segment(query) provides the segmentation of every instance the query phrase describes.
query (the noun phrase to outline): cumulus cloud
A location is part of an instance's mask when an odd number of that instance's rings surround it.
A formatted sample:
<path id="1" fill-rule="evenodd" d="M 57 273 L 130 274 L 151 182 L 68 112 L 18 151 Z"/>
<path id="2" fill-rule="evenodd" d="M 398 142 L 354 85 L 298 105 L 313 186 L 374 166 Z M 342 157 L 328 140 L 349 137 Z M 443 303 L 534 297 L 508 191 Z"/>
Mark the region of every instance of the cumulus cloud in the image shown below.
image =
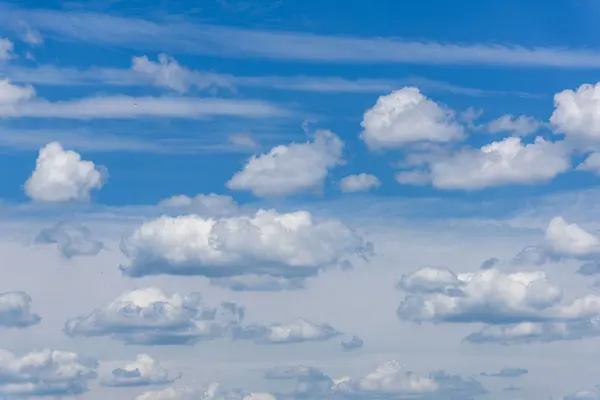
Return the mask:
<path id="1" fill-rule="evenodd" d="M 14 48 L 14 44 L 9 39 L 5 38 L 0 38 L 0 61 L 7 60 L 14 58 L 15 56 L 13 52 Z"/>
<path id="2" fill-rule="evenodd" d="M 249 159 L 243 169 L 235 174 L 227 183 L 227 187 L 232 190 L 250 191 L 257 197 L 283 196 L 321 190 L 330 169 L 343 163 L 342 157 L 344 142 L 331 131 L 317 131 L 313 140 L 302 143 L 293 143 L 289 145 L 280 145 L 273 148 L 267 153 L 253 156 Z"/>
<path id="3" fill-rule="evenodd" d="M 233 291 L 254 291 L 258 292 L 263 291 L 283 291 L 304 289 L 306 287 L 304 279 L 298 278 L 287 278 L 264 275 L 247 274 L 238 276 L 218 278 L 213 278 L 209 281 L 214 285 L 229 289 Z"/>
<path id="4" fill-rule="evenodd" d="M 223 303 L 215 308 L 205 307 L 198 292 L 185 296 L 175 293 L 170 296 L 163 293 L 159 288 L 148 287 L 123 293 L 116 299 L 104 307 L 96 309 L 89 314 L 71 319 L 66 322 L 64 332 L 71 337 L 82 336 L 86 337 L 105 336 L 130 344 L 147 345 L 192 345 L 202 340 L 209 340 L 222 337 L 243 318 L 244 309 L 232 303 Z"/>
<path id="5" fill-rule="evenodd" d="M 375 176 L 370 174 L 364 173 L 359 174 L 344 177 L 340 182 L 340 190 L 347 193 L 352 192 L 365 192 L 379 187 L 381 184 L 380 180 Z"/>
<path id="6" fill-rule="evenodd" d="M 319 324 L 300 318 L 290 323 L 284 324 L 275 324 L 267 326 L 257 325 L 249 325 L 245 327 L 238 328 L 235 334 L 235 338 L 240 339 L 252 340 L 255 342 L 265 344 L 277 344 L 294 343 L 314 341 L 325 341 L 342 334 L 328 324 Z"/>
<path id="7" fill-rule="evenodd" d="M 36 201 L 49 202 L 88 201 L 92 190 L 102 188 L 106 178 L 106 174 L 101 172 L 93 162 L 82 160 L 80 154 L 70 150 L 66 150 L 57 142 L 52 142 L 42 148 L 36 161 L 36 168 L 24 185 L 26 195 Z"/>
<path id="8" fill-rule="evenodd" d="M 516 255 L 514 261 L 517 263 L 543 264 L 549 261 L 558 261 L 562 259 L 569 258 L 581 259 L 585 260 L 598 258 L 600 255 L 600 237 L 587 231 L 574 223 L 569 223 L 559 216 L 556 216 L 550 221 L 546 229 L 543 244 L 539 246 L 527 246 Z"/>
<path id="9" fill-rule="evenodd" d="M 37 324 L 41 321 L 41 317 L 33 312 L 32 313 L 31 307 L 32 299 L 27 293 L 20 291 L 10 292 L 0 293 L 0 327 L 11 328 L 26 328 Z"/>
<path id="10" fill-rule="evenodd" d="M 213 216 L 235 214 L 239 209 L 238 205 L 231 196 L 221 195 L 211 193 L 207 195 L 203 194 L 199 194 L 193 197 L 190 197 L 186 195 L 177 195 L 163 200 L 159 202 L 159 206 L 174 209 L 180 209 L 188 211 L 192 211 L 201 215 L 208 215 Z"/>
<path id="11" fill-rule="evenodd" d="M 528 370 L 523 368 L 507 367 L 501 369 L 501 370 L 497 372 L 488 373 L 484 372 L 480 374 L 483 376 L 491 377 L 508 378 L 513 378 L 522 376 L 528 374 Z"/>
<path id="12" fill-rule="evenodd" d="M 31 352 L 21 357 L 17 356 L 6 350 L 0 350 L 0 395 L 10 399 L 16 398 L 76 396 L 88 391 L 88 381 L 97 377 L 97 361 L 84 358 L 75 353 L 47 349 Z"/>
<path id="13" fill-rule="evenodd" d="M 510 137 L 484 146 L 479 149 L 465 149 L 445 158 L 434 161 L 430 164 L 430 175 L 433 186 L 442 189 L 455 189 L 478 190 L 490 187 L 512 184 L 523 184 L 547 182 L 571 167 L 570 155 L 563 143 L 547 141 L 538 136 L 533 143 L 525 144 L 517 137 Z"/>
<path id="14" fill-rule="evenodd" d="M 350 351 L 358 349 L 363 347 L 364 343 L 364 341 L 357 336 L 353 336 L 350 340 L 341 342 L 341 345 L 344 351 Z"/>
<path id="15" fill-rule="evenodd" d="M 499 133 L 508 132 L 516 136 L 526 136 L 534 133 L 544 126 L 544 124 L 532 117 L 523 115 L 517 117 L 512 115 L 504 115 L 488 123 L 486 127 L 489 132 L 494 134 Z"/>
<path id="16" fill-rule="evenodd" d="M 556 94 L 554 98 L 555 109 L 551 116 L 550 121 L 555 131 L 563 133 L 568 137 L 575 139 L 583 143 L 596 142 L 600 137 L 600 82 L 594 85 L 588 84 L 582 85 L 574 91 L 569 89 Z"/>
<path id="17" fill-rule="evenodd" d="M 379 97 L 374 107 L 366 111 L 361 124 L 363 131 L 360 136 L 371 150 L 398 148 L 414 142 L 433 142 L 444 143 L 459 140 L 464 137 L 464 127 L 457 122 L 455 112 L 427 98 L 416 87 L 405 87 L 384 96 Z"/>
<path id="18" fill-rule="evenodd" d="M 86 226 L 72 222 L 66 221 L 62 221 L 49 228 L 42 229 L 36 238 L 34 243 L 41 244 L 55 244 L 62 255 L 66 258 L 71 258 L 77 256 L 89 256 L 96 255 L 104 248 L 104 244 L 94 238 L 91 232 Z"/>
<path id="19" fill-rule="evenodd" d="M 189 215 L 172 218 L 164 216 L 144 224 L 122 240 L 121 249 L 131 262 L 120 267 L 124 274 L 133 277 L 161 274 L 182 275 L 198 275 L 210 278 L 222 278 L 246 275 L 263 275 L 293 279 L 310 277 L 329 267 L 348 264 L 348 257 L 359 255 L 368 255 L 372 249 L 358 234 L 337 220 L 318 220 L 306 211 L 279 214 L 273 210 L 260 210 L 250 216 L 238 216 L 215 219 Z"/>
<path id="20" fill-rule="evenodd" d="M 27 101 L 35 96 L 35 89 L 29 85 L 19 85 L 13 84 L 9 79 L 5 78 L 0 80 L 0 115 L 9 115 L 15 112 L 16 108 L 15 107 L 19 104 Z"/>
<path id="21" fill-rule="evenodd" d="M 524 322 L 575 322 L 594 317 L 600 313 L 600 296 L 589 295 L 567 302 L 563 301 L 562 289 L 549 283 L 544 272 L 540 271 L 517 272 L 507 274 L 494 269 L 480 270 L 468 273 L 456 274 L 448 269 L 427 267 L 403 276 L 398 286 L 408 293 L 397 310 L 398 317 L 402 320 L 417 322 L 450 323 L 486 323 L 492 325 L 518 324 Z"/>
<path id="22" fill-rule="evenodd" d="M 157 361 L 147 354 L 138 354 L 135 361 L 125 364 L 123 367 L 112 370 L 111 374 L 102 378 L 101 382 L 104 386 L 117 387 L 135 387 L 144 386 L 165 385 L 171 383 L 182 376 L 180 374 L 174 377 Z"/>
<path id="23" fill-rule="evenodd" d="M 221 87 L 233 89 L 231 82 L 225 75 L 202 73 L 194 71 L 180 65 L 174 58 L 164 54 L 158 54 L 158 61 L 151 61 L 147 56 L 133 57 L 132 62 L 132 70 L 156 86 L 166 88 L 181 93 L 185 93 L 192 87 L 199 89 L 203 89 Z"/>

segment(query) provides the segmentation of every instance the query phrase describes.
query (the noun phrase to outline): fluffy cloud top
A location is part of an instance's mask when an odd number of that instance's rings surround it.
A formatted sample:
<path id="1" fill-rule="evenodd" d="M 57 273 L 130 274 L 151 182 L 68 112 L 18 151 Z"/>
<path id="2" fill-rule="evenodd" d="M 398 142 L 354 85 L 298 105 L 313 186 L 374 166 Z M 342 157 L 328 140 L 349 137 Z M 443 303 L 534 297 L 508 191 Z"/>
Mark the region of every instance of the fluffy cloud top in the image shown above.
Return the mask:
<path id="1" fill-rule="evenodd" d="M 325 341 L 342 334 L 328 324 L 319 324 L 300 318 L 290 323 L 284 324 L 274 324 L 269 326 L 251 325 L 237 330 L 235 337 L 239 339 L 247 339 L 252 340 L 258 343 L 271 344 L 278 344 L 314 341 Z"/>
<path id="2" fill-rule="evenodd" d="M 79 154 L 70 150 L 65 150 L 58 142 L 52 142 L 42 148 L 36 161 L 36 168 L 25 184 L 25 193 L 34 201 L 47 202 L 87 201 L 90 197 L 90 192 L 95 189 L 100 189 L 104 183 L 104 177 L 93 162 L 82 160 Z"/>
<path id="3" fill-rule="evenodd" d="M 198 275 L 214 278 L 230 277 L 250 274 L 289 278 L 302 278 L 316 275 L 319 271 L 331 266 L 347 264 L 347 257 L 366 253 L 371 248 L 356 233 L 337 220 L 316 220 L 306 211 L 280 214 L 272 210 L 260 210 L 251 216 L 238 216 L 215 219 L 207 219 L 194 215 L 174 217 L 162 217 L 142 225 L 131 235 L 124 238 L 121 247 L 123 252 L 132 262 L 121 267 L 124 274 L 135 277 L 157 274 Z"/>
<path id="4" fill-rule="evenodd" d="M 381 184 L 380 180 L 375 176 L 370 174 L 362 173 L 355 175 L 350 175 L 343 178 L 340 182 L 340 190 L 347 193 L 350 192 L 363 192 L 368 191 L 375 188 L 378 188 Z"/>
<path id="5" fill-rule="evenodd" d="M 97 377 L 96 369 L 98 365 L 96 361 L 82 358 L 75 353 L 46 349 L 29 353 L 20 358 L 5 350 L 0 350 L 0 396 L 6 396 L 6 398 L 52 397 L 75 396 L 88 391 L 88 381 Z"/>
<path id="6" fill-rule="evenodd" d="M 283 196 L 312 191 L 316 191 L 321 189 L 330 169 L 342 163 L 342 156 L 344 143 L 338 136 L 329 131 L 318 131 L 313 141 L 276 146 L 267 153 L 256 156 L 252 156 L 242 170 L 234 175 L 227 183 L 227 187 L 233 190 L 241 190 L 250 191 L 256 196 L 262 197 L 277 196 Z"/>
<path id="7" fill-rule="evenodd" d="M 39 244 L 56 244 L 60 252 L 64 257 L 69 258 L 76 256 L 90 256 L 98 254 L 104 247 L 103 243 L 95 239 L 89 229 L 83 225 L 66 221 L 62 221 L 49 228 L 43 228 L 34 241 Z"/>
<path id="8" fill-rule="evenodd" d="M 536 138 L 533 144 L 524 144 L 519 137 L 510 137 L 497 142 L 493 142 L 476 150 L 463 150 L 447 158 L 435 161 L 430 164 L 432 184 L 437 188 L 446 189 L 457 189 L 476 190 L 494 186 L 513 184 L 523 184 L 545 182 L 566 171 L 571 167 L 570 156 L 561 142 L 549 142 L 540 137 Z"/>
<path id="9" fill-rule="evenodd" d="M 92 337 L 97 336 L 108 336 L 128 344 L 151 345 L 192 345 L 201 340 L 208 340 L 221 337 L 240 321 L 243 316 L 244 310 L 231 303 L 224 303 L 216 308 L 204 307 L 199 293 L 193 293 L 187 296 L 183 296 L 177 293 L 167 297 L 160 289 L 149 287 L 124 293 L 103 308 L 96 309 L 87 315 L 71 319 L 66 322 L 64 330 L 67 335 Z"/>
<path id="10" fill-rule="evenodd" d="M 425 141 L 443 143 L 461 139 L 464 134 L 464 128 L 458 123 L 454 112 L 425 97 L 416 87 L 405 87 L 384 96 L 379 97 L 374 107 L 365 112 L 361 125 L 364 129 L 360 136 L 370 149 L 398 148 L 411 143 Z"/>
<path id="11" fill-rule="evenodd" d="M 39 323 L 42 320 L 40 316 L 32 312 L 31 308 L 32 298 L 25 292 L 18 291 L 16 292 L 12 292 L 0 293 L 0 327 L 11 328 L 25 328 Z"/>
<path id="12" fill-rule="evenodd" d="M 568 136 L 584 142 L 596 142 L 600 137 L 600 82 L 594 85 L 588 84 L 582 85 L 574 91 L 572 90 L 565 90 L 555 95 L 554 100 L 555 110 L 551 116 L 550 121 L 556 131 L 563 133 Z"/>
<path id="13" fill-rule="evenodd" d="M 163 385 L 171 383 L 182 375 L 180 374 L 175 377 L 171 376 L 168 370 L 164 369 L 159 362 L 155 360 L 147 354 L 138 354 L 135 361 L 127 364 L 121 368 L 114 369 L 109 376 L 102 378 L 102 384 L 106 386 L 117 387 L 133 387 L 144 386 Z"/>

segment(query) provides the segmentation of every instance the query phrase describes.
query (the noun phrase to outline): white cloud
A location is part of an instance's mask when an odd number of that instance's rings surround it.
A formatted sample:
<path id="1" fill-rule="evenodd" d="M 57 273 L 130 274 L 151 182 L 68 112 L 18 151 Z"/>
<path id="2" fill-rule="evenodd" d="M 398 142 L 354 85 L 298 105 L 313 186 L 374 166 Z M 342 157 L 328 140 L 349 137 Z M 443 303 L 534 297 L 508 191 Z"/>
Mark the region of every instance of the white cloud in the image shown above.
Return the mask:
<path id="1" fill-rule="evenodd" d="M 600 296 L 589 295 L 567 302 L 563 302 L 563 294 L 560 288 L 549 283 L 544 272 L 539 271 L 521 272 L 506 274 L 494 269 L 481 270 L 471 273 L 456 274 L 448 269 L 439 269 L 428 267 L 404 276 L 400 282 L 399 288 L 409 292 L 399 307 L 397 313 L 400 319 L 418 322 L 485 323 L 492 325 L 502 325 L 526 322 L 567 322 L 584 320 L 600 314 Z"/>
<path id="2" fill-rule="evenodd" d="M 123 238 L 121 248 L 131 262 L 121 267 L 124 274 L 135 277 L 157 274 L 190 275 L 199 275 L 211 278 L 229 277 L 252 274 L 289 278 L 303 278 L 316 275 L 321 270 L 337 265 L 348 266 L 348 257 L 370 253 L 371 246 L 352 230 L 337 220 L 318 220 L 306 211 L 280 214 L 273 210 L 260 210 L 251 216 L 239 216 L 216 219 L 205 219 L 196 215 L 189 215 L 172 218 L 164 216 L 141 225 L 133 234 Z"/>
<path id="3" fill-rule="evenodd" d="M 228 142 L 233 145 L 236 146 L 253 150 L 258 148 L 259 145 L 252 135 L 248 133 L 236 133 L 238 134 L 233 134 L 228 137 Z"/>
<path id="4" fill-rule="evenodd" d="M 313 141 L 276 146 L 267 153 L 251 157 L 242 170 L 234 175 L 227 183 L 227 187 L 233 190 L 244 190 L 251 191 L 256 196 L 262 197 L 290 195 L 310 191 L 316 191 L 321 189 L 330 169 L 342 163 L 343 141 L 330 131 L 318 131 Z"/>
<path id="5" fill-rule="evenodd" d="M 97 361 L 87 360 L 75 353 L 45 349 L 28 353 L 22 357 L 18 357 L 6 350 L 0 350 L 0 395 L 5 396 L 10 399 L 16 398 L 76 396 L 88 391 L 88 380 L 96 378 Z"/>
<path id="6" fill-rule="evenodd" d="M 154 286 L 122 293 L 119 297 L 104 307 L 97 309 L 86 315 L 70 319 L 66 322 L 64 332 L 71 337 L 82 336 L 86 337 L 105 336 L 130 344 L 147 345 L 190 345 L 202 340 L 210 340 L 222 337 L 243 318 L 243 309 L 231 303 L 224 303 L 216 308 L 205 307 L 198 292 L 185 296 L 175 293 L 169 296 Z"/>
<path id="7" fill-rule="evenodd" d="M 519 136 L 525 136 L 534 133 L 542 127 L 543 123 L 530 116 L 521 115 L 517 117 L 512 115 L 504 115 L 487 124 L 487 130 L 491 133 L 509 132 L 514 135 Z"/>
<path id="8" fill-rule="evenodd" d="M 15 56 L 13 52 L 14 48 L 14 44 L 9 39 L 5 38 L 0 38 L 0 61 L 4 60 L 8 60 L 14 58 Z M 0 91 L 1 93 L 1 89 L 0 87 Z"/>
<path id="9" fill-rule="evenodd" d="M 35 91 L 33 87 L 29 85 L 15 85 L 10 80 L 6 79 L 0 79 L 0 114 L 9 115 L 15 112 L 17 105 L 21 103 L 29 100 L 35 96 Z"/>
<path id="10" fill-rule="evenodd" d="M 123 367 L 112 370 L 110 375 L 101 378 L 102 384 L 106 386 L 115 387 L 136 387 L 143 386 L 164 385 L 168 384 L 182 376 L 180 374 L 174 377 L 157 361 L 147 354 L 137 354 L 135 361 L 127 363 Z"/>
<path id="11" fill-rule="evenodd" d="M 589 171 L 595 173 L 596 175 L 600 175 L 600 153 L 594 152 L 587 156 L 585 160 L 577 166 L 576 170 Z"/>
<path id="12" fill-rule="evenodd" d="M 574 91 L 569 89 L 556 94 L 554 97 L 555 110 L 551 116 L 550 121 L 556 131 L 563 133 L 569 137 L 575 138 L 585 142 L 597 142 L 600 137 L 600 82 L 594 85 L 588 84 L 582 85 Z"/>
<path id="13" fill-rule="evenodd" d="M 346 193 L 353 192 L 361 192 L 368 191 L 372 189 L 378 188 L 381 184 L 380 180 L 375 176 L 370 174 L 364 173 L 354 175 L 350 175 L 343 178 L 340 182 L 340 187 L 341 191 Z"/>
<path id="14" fill-rule="evenodd" d="M 283 324 L 275 324 L 267 326 L 255 325 L 251 325 L 243 328 L 236 333 L 236 337 L 243 339 L 249 339 L 258 343 L 269 344 L 274 344 L 293 343 L 315 341 L 325 341 L 342 334 L 328 324 L 323 324 L 315 323 L 305 319 L 299 318 L 292 322 Z"/>
<path id="15" fill-rule="evenodd" d="M 489 187 L 513 184 L 521 184 L 547 182 L 556 176 L 568 170 L 571 166 L 570 155 L 562 142 L 549 142 L 540 137 L 536 138 L 533 144 L 524 144 L 519 137 L 510 137 L 484 146 L 479 149 L 471 149 L 463 150 L 449 157 L 432 162 L 430 166 L 432 183 L 436 188 L 451 189 L 479 190 Z"/>
<path id="16" fill-rule="evenodd" d="M 150 61 L 147 56 L 133 57 L 132 62 L 132 70 L 145 78 L 157 86 L 167 88 L 182 93 L 187 92 L 191 86 L 201 89 L 213 87 L 224 87 L 229 89 L 233 88 L 227 76 L 214 74 L 202 73 L 190 70 L 182 66 L 173 58 L 165 54 L 159 54 L 158 58 L 158 62 Z"/>
<path id="17" fill-rule="evenodd" d="M 42 148 L 36 161 L 36 168 L 24 185 L 25 193 L 34 201 L 47 202 L 88 201 L 90 197 L 90 192 L 95 189 L 101 189 L 106 179 L 106 175 L 100 172 L 92 161 L 81 160 L 81 155 L 71 150 L 64 150 L 58 142 L 52 142 Z"/>
<path id="18" fill-rule="evenodd" d="M 364 129 L 360 136 L 371 150 L 380 149 L 399 148 L 411 143 L 425 141 L 443 143 L 463 139 L 464 129 L 456 120 L 455 112 L 427 98 L 416 87 L 405 87 L 384 96 L 379 97 L 375 106 L 365 112 L 361 125 Z"/>
<path id="19" fill-rule="evenodd" d="M 15 292 L 10 292 L 0 293 L 0 327 L 5 328 L 26 328 L 37 324 L 41 321 L 41 317 L 33 312 L 32 313 L 31 307 L 32 299 L 27 293 L 20 291 Z"/>

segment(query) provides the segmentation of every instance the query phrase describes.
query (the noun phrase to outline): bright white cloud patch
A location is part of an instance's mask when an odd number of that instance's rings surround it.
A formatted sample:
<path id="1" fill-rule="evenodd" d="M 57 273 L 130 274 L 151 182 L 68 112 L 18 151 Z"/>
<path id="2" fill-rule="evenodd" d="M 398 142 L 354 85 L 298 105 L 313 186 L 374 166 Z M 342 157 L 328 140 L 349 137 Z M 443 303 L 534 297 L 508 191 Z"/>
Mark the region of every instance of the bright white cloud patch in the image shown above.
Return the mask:
<path id="1" fill-rule="evenodd" d="M 9 79 L 0 79 L 0 115 L 11 115 L 16 113 L 16 106 L 20 103 L 25 102 L 34 97 L 36 92 L 32 86 L 28 85 L 19 85 L 13 84 Z"/>
<path id="2" fill-rule="evenodd" d="M 24 292 L 19 291 L 13 292 L 0 293 L 0 328 L 25 328 L 37 324 L 41 321 L 41 317 L 33 312 L 32 313 L 31 306 L 32 300 L 30 296 Z"/>
<path id="3" fill-rule="evenodd" d="M 375 106 L 365 112 L 361 125 L 364 129 L 360 137 L 371 150 L 402 147 L 410 143 L 425 141 L 443 143 L 461 139 L 464 134 L 464 129 L 456 120 L 455 112 L 425 97 L 416 87 L 406 87 L 384 96 L 379 97 Z"/>
<path id="4" fill-rule="evenodd" d="M 313 141 L 276 146 L 270 152 L 250 158 L 242 170 L 234 175 L 227 183 L 227 187 L 233 190 L 243 190 L 250 191 L 256 196 L 262 197 L 290 195 L 310 191 L 317 191 L 321 189 L 330 169 L 341 164 L 344 144 L 340 138 L 330 131 L 318 131 Z"/>
<path id="5" fill-rule="evenodd" d="M 550 121 L 556 131 L 563 133 L 569 137 L 572 137 L 580 140 L 597 142 L 600 137 L 600 82 L 594 85 L 588 84 L 582 85 L 574 91 L 572 90 L 565 90 L 555 95 L 554 100 L 555 110 L 551 116 Z"/>
<path id="6" fill-rule="evenodd" d="M 432 162 L 430 166 L 432 183 L 435 187 L 443 189 L 454 189 L 477 190 L 489 187 L 511 184 L 527 184 L 545 182 L 566 171 L 571 167 L 571 163 L 569 154 L 562 142 L 550 142 L 539 137 L 531 144 L 522 143 L 521 139 L 517 137 L 511 137 L 503 140 L 491 143 L 475 150 L 463 150 L 447 158 Z"/>
<path id="7" fill-rule="evenodd" d="M 0 349 L 0 397 L 11 399 L 16 399 L 38 397 L 51 397 L 76 396 L 88 391 L 88 380 L 96 378 L 97 361 L 83 358 L 76 353 L 45 349 L 45 350 L 34 351 L 19 357 L 6 350 Z"/>
<path id="8" fill-rule="evenodd" d="M 13 52 L 14 48 L 14 44 L 9 39 L 5 38 L 0 38 L 0 61 L 4 60 L 8 60 L 14 58 L 15 56 Z"/>
<path id="9" fill-rule="evenodd" d="M 274 324 L 269 326 L 251 325 L 240 330 L 237 334 L 238 338 L 250 339 L 256 342 L 267 344 L 292 343 L 315 341 L 324 341 L 342 334 L 328 324 L 321 324 L 299 318 L 290 323 L 282 324 Z"/>
<path id="10" fill-rule="evenodd" d="M 340 188 L 342 192 L 364 192 L 381 186 L 381 181 L 375 176 L 370 174 L 362 173 L 360 174 L 347 176 L 340 181 Z"/>
<path id="11" fill-rule="evenodd" d="M 133 387 L 146 386 L 163 385 L 171 383 L 182 375 L 180 374 L 173 377 L 160 363 L 147 354 L 138 354 L 135 361 L 125 364 L 123 367 L 114 369 L 108 376 L 102 378 L 102 384 L 106 386 L 117 387 Z"/>
<path id="12" fill-rule="evenodd" d="M 485 323 L 492 325 L 502 325 L 526 322 L 572 322 L 584 320 L 600 314 L 600 296 L 590 295 L 567 302 L 563 302 L 563 294 L 560 288 L 549 283 L 544 272 L 539 271 L 519 272 L 506 274 L 494 269 L 481 270 L 470 273 L 457 274 L 447 269 L 439 269 L 428 267 L 402 277 L 399 288 L 407 292 L 407 296 L 398 308 L 397 313 L 400 319 L 418 322 Z"/>
<path id="13" fill-rule="evenodd" d="M 251 274 L 290 278 L 303 278 L 316 275 L 321 270 L 334 266 L 348 266 L 348 257 L 367 254 L 372 249 L 359 235 L 338 220 L 316 220 L 309 212 L 303 211 L 280 214 L 273 210 L 259 210 L 254 215 L 212 219 L 206 219 L 193 214 L 174 218 L 164 216 L 144 224 L 129 236 L 123 238 L 121 246 L 123 253 L 132 261 L 121 267 L 124 274 L 134 277 L 158 274 L 187 275 L 199 275 L 211 278 L 230 277 Z"/>
<path id="14" fill-rule="evenodd" d="M 90 192 L 95 189 L 99 189 L 103 186 L 105 178 L 93 162 L 82 160 L 80 154 L 70 150 L 65 150 L 58 142 L 52 142 L 40 150 L 36 163 L 36 168 L 25 184 L 25 192 L 32 200 L 43 202 L 87 201 L 90 197 Z"/>
<path id="15" fill-rule="evenodd" d="M 504 115 L 490 122 L 487 126 L 487 130 L 491 133 L 495 133 L 508 132 L 517 136 L 525 136 L 534 133 L 544 125 L 541 122 L 532 117 L 522 115 L 517 117 L 512 115 Z"/>

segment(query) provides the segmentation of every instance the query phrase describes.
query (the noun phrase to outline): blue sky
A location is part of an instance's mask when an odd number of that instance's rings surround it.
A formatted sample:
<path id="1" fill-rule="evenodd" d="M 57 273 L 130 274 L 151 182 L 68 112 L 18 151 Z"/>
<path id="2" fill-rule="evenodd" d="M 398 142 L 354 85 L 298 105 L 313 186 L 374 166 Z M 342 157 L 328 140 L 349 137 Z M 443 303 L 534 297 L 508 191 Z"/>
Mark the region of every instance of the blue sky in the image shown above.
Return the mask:
<path id="1" fill-rule="evenodd" d="M 600 47 L 597 42 L 599 5 L 592 0 L 558 1 L 543 7 L 534 2 L 446 1 L 324 3 L 305 1 L 103 1 L 74 2 L 0 1 L 0 251 L 4 257 L 0 282 L 0 343 L 9 343 L 0 355 L 0 394 L 9 400 L 54 396 L 89 400 L 346 399 L 599 399 L 597 370 L 599 330 L 600 213 L 597 204 L 600 169 Z"/>

